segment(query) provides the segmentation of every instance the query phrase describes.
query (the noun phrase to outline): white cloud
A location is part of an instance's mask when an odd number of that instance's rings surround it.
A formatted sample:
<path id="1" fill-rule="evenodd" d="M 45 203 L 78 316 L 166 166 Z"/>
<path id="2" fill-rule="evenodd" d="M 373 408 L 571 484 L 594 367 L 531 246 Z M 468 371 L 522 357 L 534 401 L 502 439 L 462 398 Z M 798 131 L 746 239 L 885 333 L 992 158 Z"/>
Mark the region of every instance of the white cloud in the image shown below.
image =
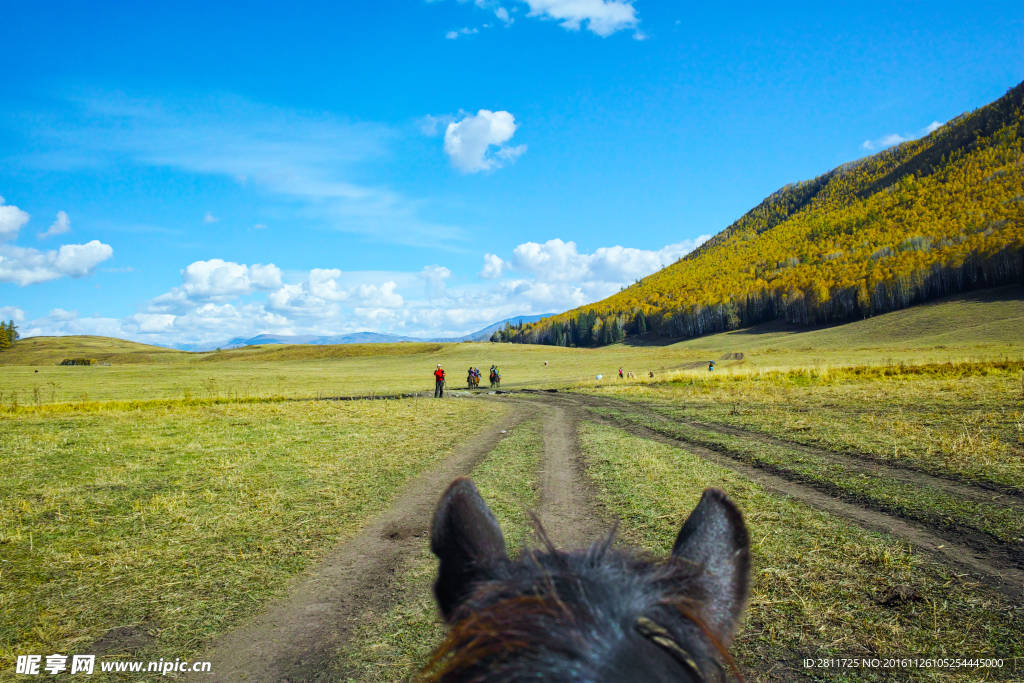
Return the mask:
<path id="1" fill-rule="evenodd" d="M 233 337 L 250 337 L 261 333 L 327 335 L 370 331 L 425 338 L 458 337 L 505 318 L 561 311 L 599 301 L 689 252 L 709 237 L 705 235 L 651 251 L 617 246 L 599 248 L 590 253 L 581 253 L 574 242 L 555 239 L 543 243 L 525 242 L 514 249 L 509 259 L 487 252 L 479 279 L 456 278 L 447 265 L 431 264 L 416 272 L 343 271 L 334 267 L 283 273 L 276 265 L 245 264 L 216 259 L 194 262 L 181 270 L 182 284 L 142 304 L 137 312 L 124 318 L 78 318 L 76 313 L 53 308 L 48 316 L 22 325 L 23 334 L 99 334 L 159 343 L 224 342 Z"/>
<path id="2" fill-rule="evenodd" d="M 38 239 L 44 239 L 53 236 L 67 233 L 71 231 L 69 216 L 63 211 L 59 211 L 53 224 L 45 232 L 38 234 Z"/>
<path id="3" fill-rule="evenodd" d="M 254 229 L 260 230 L 265 229 L 269 226 L 259 223 L 258 223 L 254 225 Z"/>
<path id="4" fill-rule="evenodd" d="M 400 308 L 405 302 L 403 297 L 396 292 L 397 283 L 393 281 L 384 282 L 378 286 L 374 284 L 361 284 L 345 287 L 338 281 L 344 274 L 338 269 L 313 269 L 309 273 L 305 282 L 283 286 L 268 295 L 267 302 L 271 310 L 300 317 L 316 317 L 327 322 L 340 321 L 344 307 L 391 309 Z"/>
<path id="5" fill-rule="evenodd" d="M 389 281 L 384 283 L 378 287 L 374 285 L 361 285 L 355 289 L 359 301 L 363 304 L 362 308 L 371 307 L 383 309 L 393 309 L 401 307 L 404 302 L 403 297 L 395 292 L 397 285 L 394 281 Z"/>
<path id="6" fill-rule="evenodd" d="M 901 134 L 893 133 L 874 140 L 866 140 L 862 145 L 863 149 L 871 151 L 882 149 L 927 135 L 942 127 L 944 124 L 934 120 L 932 123 L 914 133 Z"/>
<path id="7" fill-rule="evenodd" d="M 208 223 L 214 223 L 219 221 L 219 218 L 213 216 L 211 212 L 206 212 L 203 218 L 203 222 Z"/>
<path id="8" fill-rule="evenodd" d="M 501 6 L 501 0 L 474 0 L 474 5 L 482 9 L 493 12 L 495 16 L 507 26 L 510 26 L 514 21 L 507 9 Z M 458 0 L 463 3 L 468 0 Z M 483 26 L 490 28 L 489 24 Z"/>
<path id="9" fill-rule="evenodd" d="M 506 111 L 491 112 L 482 108 L 476 115 L 467 115 L 459 121 L 448 123 L 444 139 L 444 149 L 451 159 L 453 166 L 464 173 L 470 173 L 499 168 L 506 162 L 510 163 L 526 151 L 526 144 L 511 148 L 502 146 L 512 138 L 517 128 L 513 115 Z M 499 148 L 494 154 L 488 154 L 491 146 Z"/>
<path id="10" fill-rule="evenodd" d="M 607 37 L 619 31 L 633 30 L 635 39 L 643 40 L 647 37 L 637 29 L 640 21 L 632 0 L 518 0 L 529 8 L 527 17 L 558 21 L 560 26 L 571 31 L 579 31 L 584 24 L 588 30 L 602 37 Z M 500 0 L 474 0 L 474 6 L 490 11 L 507 26 L 514 22 L 507 8 L 501 6 Z"/>
<path id="11" fill-rule="evenodd" d="M 465 27 L 460 29 L 448 31 L 445 36 L 446 39 L 453 40 L 457 39 L 461 35 L 470 35 L 478 33 L 478 29 Z"/>
<path id="12" fill-rule="evenodd" d="M 188 302 L 224 302 L 258 291 L 269 291 L 282 286 L 281 270 L 272 264 L 264 265 L 260 264 L 248 265 L 225 261 L 221 259 L 213 259 L 206 261 L 197 261 L 182 269 L 183 284 L 156 298 L 152 301 L 159 306 L 176 307 Z"/>
<path id="13" fill-rule="evenodd" d="M 50 309 L 49 316 L 52 320 L 65 322 L 73 320 L 78 317 L 78 311 L 69 311 L 59 308 Z"/>
<path id="14" fill-rule="evenodd" d="M 488 279 L 496 279 L 501 277 L 503 268 L 507 265 L 505 261 L 496 255 L 488 253 L 484 254 L 484 264 L 483 268 L 478 274 L 481 278 Z"/>
<path id="15" fill-rule="evenodd" d="M 452 278 L 451 270 L 443 266 L 433 265 L 424 267 L 420 274 L 421 279 L 424 281 L 428 299 L 436 299 L 443 298 L 446 294 L 446 287 L 445 280 Z"/>
<path id="16" fill-rule="evenodd" d="M 16 206 L 4 204 L 4 198 L 0 195 L 0 242 L 6 241 L 16 238 L 22 226 L 26 224 L 30 219 L 30 215 Z"/>
<path id="17" fill-rule="evenodd" d="M 862 144 L 862 148 L 868 150 L 873 150 L 880 149 L 901 143 L 906 141 L 911 138 L 904 137 L 898 134 L 891 134 L 875 140 L 867 140 Z"/>
<path id="18" fill-rule="evenodd" d="M 560 21 L 559 25 L 568 30 L 578 31 L 585 21 L 587 29 L 599 36 L 606 37 L 623 30 L 635 29 L 640 21 L 631 0 L 524 0 L 530 9 L 527 16 Z"/>
<path id="19" fill-rule="evenodd" d="M 146 333 L 157 333 L 169 331 L 173 326 L 177 316 L 170 314 L 154 314 L 138 313 L 131 316 L 125 321 L 129 328 L 134 324 L 137 332 Z"/>
<path id="20" fill-rule="evenodd" d="M 65 170 L 82 166 L 137 164 L 150 167 L 170 168 L 199 175 L 225 177 L 287 200 L 295 206 L 295 215 L 317 226 L 372 236 L 374 240 L 412 245 L 437 244 L 466 237 L 459 227 L 426 220 L 419 215 L 424 203 L 417 198 L 410 198 L 386 186 L 360 184 L 352 179 L 368 164 L 389 158 L 391 142 L 401 136 L 401 129 L 371 122 L 353 123 L 321 113 L 302 112 L 260 105 L 230 96 L 178 102 L 136 99 L 110 95 L 76 100 L 82 111 L 35 127 L 32 132 L 60 151 L 27 156 L 24 163 L 46 170 Z"/>
<path id="21" fill-rule="evenodd" d="M 513 252 L 512 265 L 516 271 L 530 274 L 540 282 L 557 282 L 610 283 L 620 286 L 650 274 L 672 263 L 691 251 L 708 239 L 710 235 L 702 235 L 696 239 L 669 245 L 657 251 L 626 248 L 619 246 L 598 248 L 593 254 L 579 254 L 575 243 L 554 239 L 542 244 L 527 242 L 516 247 Z"/>
<path id="22" fill-rule="evenodd" d="M 64 276 L 80 278 L 92 273 L 98 264 L 110 258 L 113 254 L 112 247 L 94 240 L 84 244 L 63 245 L 57 250 L 42 251 L 10 245 L 0 245 L 0 282 L 13 282 L 21 286 L 49 281 Z"/>
<path id="23" fill-rule="evenodd" d="M 25 320 L 26 316 L 25 312 L 21 309 L 15 306 L 4 306 L 0 308 L 0 321 L 6 322 L 13 319 L 15 322 L 19 323 Z"/>
<path id="24" fill-rule="evenodd" d="M 456 117 L 449 115 L 434 116 L 432 115 L 427 115 L 418 120 L 420 130 L 424 135 L 431 136 L 437 135 L 452 122 L 456 120 Z"/>

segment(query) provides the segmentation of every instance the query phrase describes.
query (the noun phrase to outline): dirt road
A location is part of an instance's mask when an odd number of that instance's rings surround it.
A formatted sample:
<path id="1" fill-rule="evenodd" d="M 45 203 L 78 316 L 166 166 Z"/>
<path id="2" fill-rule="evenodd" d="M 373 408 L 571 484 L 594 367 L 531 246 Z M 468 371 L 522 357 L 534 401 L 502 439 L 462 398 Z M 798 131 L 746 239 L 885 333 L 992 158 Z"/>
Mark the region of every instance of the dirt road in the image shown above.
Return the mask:
<path id="1" fill-rule="evenodd" d="M 886 507 L 818 482 L 806 481 L 791 472 L 759 463 L 751 464 L 724 447 L 709 448 L 701 439 L 687 438 L 630 420 L 629 415 L 642 414 L 646 422 L 677 423 L 741 437 L 754 442 L 765 441 L 783 445 L 795 452 L 809 452 L 833 462 L 840 461 L 851 473 L 868 472 L 909 482 L 916 486 L 929 487 L 962 500 L 993 502 L 1024 514 L 1024 499 L 977 485 L 942 478 L 916 471 L 864 461 L 855 457 L 805 446 L 723 425 L 707 425 L 684 421 L 676 421 L 624 401 L 573 394 L 548 394 L 546 401 L 583 411 L 589 408 L 615 408 L 621 417 L 610 417 L 606 414 L 588 413 L 589 419 L 609 424 L 642 437 L 670 445 L 683 447 L 689 452 L 736 472 L 768 489 L 790 496 L 815 507 L 848 519 L 865 528 L 886 533 L 910 542 L 914 548 L 953 568 L 970 574 L 1015 600 L 1024 600 L 1024 553 L 1009 544 L 1001 543 L 980 532 L 948 525 L 939 520 L 922 520 L 903 510 Z"/>
<path id="2" fill-rule="evenodd" d="M 214 680 L 282 682 L 344 680 L 344 674 L 336 668 L 358 619 L 402 593 L 394 572 L 403 558 L 425 547 L 428 525 L 438 496 L 450 480 L 481 463 L 515 424 L 527 419 L 542 417 L 544 450 L 538 475 L 538 517 L 555 546 L 567 548 L 587 545 L 609 529 L 611 520 L 604 519 L 589 486 L 577 442 L 579 424 L 584 421 L 603 422 L 651 440 L 673 445 L 732 470 L 770 489 L 847 519 L 863 527 L 904 539 L 945 565 L 970 574 L 1019 602 L 1024 596 L 1024 562 L 1005 547 L 959 530 L 932 524 L 871 505 L 834 490 L 744 460 L 727 449 L 711 448 L 692 438 L 681 438 L 658 424 L 672 425 L 673 419 L 626 402 L 577 394 L 537 392 L 528 399 L 505 395 L 479 398 L 516 403 L 515 416 L 467 441 L 472 444 L 414 482 L 388 511 L 369 523 L 361 534 L 336 549 L 319 565 L 298 579 L 283 598 L 270 605 L 266 612 L 215 642 L 203 658 L 213 662 Z M 888 466 L 887 476 L 902 477 L 952 496 L 973 500 L 991 500 L 1000 493 L 922 473 Z M 752 441 L 767 440 L 799 451 L 808 447 L 722 425 L 688 425 Z M 822 458 L 841 459 L 855 471 L 868 465 L 853 456 L 809 449 Z M 1007 505 L 1024 510 L 1024 501 L 1003 495 Z M 643 425 L 630 417 L 640 414 L 647 420 Z M 870 464 L 877 474 L 879 464 Z"/>
<path id="3" fill-rule="evenodd" d="M 584 473 L 584 465 L 578 452 L 576 426 L 578 418 L 576 410 L 556 405 L 547 408 L 544 426 L 544 454 L 540 475 L 540 503 L 537 514 L 550 540 L 559 548 L 583 547 L 607 530 L 608 525 L 601 522 L 596 514 L 593 497 L 588 489 Z"/>
<path id="4" fill-rule="evenodd" d="M 396 588 L 392 585 L 396 566 L 425 541 L 430 520 L 439 495 L 451 480 L 470 471 L 489 454 L 515 425 L 536 414 L 535 407 L 526 406 L 501 423 L 490 425 L 466 440 L 468 446 L 431 471 L 416 479 L 390 509 L 367 525 L 361 533 L 332 552 L 317 566 L 299 578 L 284 597 L 270 605 L 266 612 L 220 639 L 202 656 L 212 663 L 213 680 L 234 683 L 240 681 L 293 682 L 338 680 L 333 669 L 357 619 Z"/>
<path id="5" fill-rule="evenodd" d="M 516 424 L 543 414 L 544 451 L 540 466 L 537 516 L 557 547 L 582 547 L 606 532 L 610 525 L 600 520 L 588 489 L 576 442 L 577 409 L 558 406 L 540 406 L 531 401 L 516 401 L 521 410 L 503 424 L 488 426 L 485 432 L 467 440 L 471 445 L 432 471 L 418 478 L 391 508 L 295 583 L 285 597 L 272 604 L 265 613 L 218 640 L 203 657 L 212 662 L 214 680 L 284 682 L 345 680 L 337 662 L 361 616 L 377 610 L 402 588 L 395 581 L 395 572 L 402 559 L 421 550 L 427 542 L 428 525 L 440 493 L 454 477 L 467 473 L 499 445 L 502 429 L 509 433 Z"/>

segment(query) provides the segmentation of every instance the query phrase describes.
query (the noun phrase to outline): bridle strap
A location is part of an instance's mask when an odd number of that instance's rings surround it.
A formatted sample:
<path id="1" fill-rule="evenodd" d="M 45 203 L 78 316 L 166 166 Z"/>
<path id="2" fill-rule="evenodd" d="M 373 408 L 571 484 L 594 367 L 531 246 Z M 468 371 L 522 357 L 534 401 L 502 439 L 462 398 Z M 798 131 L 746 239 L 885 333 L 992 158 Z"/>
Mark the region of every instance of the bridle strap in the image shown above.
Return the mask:
<path id="1" fill-rule="evenodd" d="M 636 622 L 635 627 L 639 633 L 664 650 L 675 660 L 692 674 L 699 682 L 704 683 L 705 679 L 691 654 L 676 641 L 667 629 L 646 617 L 639 617 Z"/>

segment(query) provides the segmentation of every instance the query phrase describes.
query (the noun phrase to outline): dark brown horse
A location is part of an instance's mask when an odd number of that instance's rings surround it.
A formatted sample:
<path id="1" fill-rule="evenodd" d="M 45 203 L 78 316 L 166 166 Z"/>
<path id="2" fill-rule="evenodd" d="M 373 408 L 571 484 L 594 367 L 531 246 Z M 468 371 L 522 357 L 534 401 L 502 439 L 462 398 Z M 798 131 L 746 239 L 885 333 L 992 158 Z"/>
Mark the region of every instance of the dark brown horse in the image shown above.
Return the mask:
<path id="1" fill-rule="evenodd" d="M 513 560 L 507 556 L 503 535 L 495 518 L 470 480 L 462 477 L 451 484 L 439 502 L 432 524 L 431 549 L 441 562 L 434 591 L 441 613 L 450 626 L 449 635 L 425 670 L 427 680 L 448 683 L 511 683 L 515 682 L 608 683 L 700 682 L 725 679 L 731 663 L 727 650 L 746 602 L 749 584 L 749 538 L 741 513 L 721 490 L 707 489 L 679 532 L 670 556 L 657 561 L 610 548 L 614 531 L 586 550 L 566 552 L 555 549 L 540 530 L 545 547 Z"/>

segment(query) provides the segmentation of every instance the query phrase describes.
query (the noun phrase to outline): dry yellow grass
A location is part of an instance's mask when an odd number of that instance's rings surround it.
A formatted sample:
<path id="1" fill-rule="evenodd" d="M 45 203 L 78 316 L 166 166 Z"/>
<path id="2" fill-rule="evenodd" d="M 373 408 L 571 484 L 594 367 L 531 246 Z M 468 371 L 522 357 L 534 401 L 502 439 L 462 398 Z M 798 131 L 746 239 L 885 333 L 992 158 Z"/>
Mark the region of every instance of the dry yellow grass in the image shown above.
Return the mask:
<path id="1" fill-rule="evenodd" d="M 635 437 L 608 427 L 589 424 L 583 426 L 583 448 L 607 511 L 623 517 L 622 536 L 661 555 L 668 553 L 685 517 L 708 485 L 725 489 L 745 514 L 753 542 L 753 590 L 745 623 L 733 650 L 749 681 L 791 680 L 808 676 L 800 663 L 801 658 L 846 655 L 890 656 L 999 656 L 1007 659 L 1005 670 L 979 673 L 981 680 L 1015 680 L 1024 666 L 1024 624 L 1019 613 L 1004 598 L 917 555 L 901 543 L 864 530 L 784 496 L 772 494 L 740 476 L 681 450 Z M 825 680 L 965 680 L 965 671 L 903 670 L 896 672 L 834 672 Z"/>
<path id="2" fill-rule="evenodd" d="M 191 657 L 207 639 L 232 627 L 287 585 L 288 580 L 340 541 L 353 536 L 367 517 L 386 508 L 408 480 L 447 456 L 469 428 L 497 419 L 507 408 L 488 402 L 422 400 L 396 402 L 280 403 L 209 405 L 162 405 L 81 413 L 31 413 L 0 417 L 0 442 L 4 443 L 6 473 L 0 483 L 0 671 L 13 671 L 13 655 L 37 652 L 81 652 L 115 626 L 136 626 L 154 634 L 140 655 Z"/>

